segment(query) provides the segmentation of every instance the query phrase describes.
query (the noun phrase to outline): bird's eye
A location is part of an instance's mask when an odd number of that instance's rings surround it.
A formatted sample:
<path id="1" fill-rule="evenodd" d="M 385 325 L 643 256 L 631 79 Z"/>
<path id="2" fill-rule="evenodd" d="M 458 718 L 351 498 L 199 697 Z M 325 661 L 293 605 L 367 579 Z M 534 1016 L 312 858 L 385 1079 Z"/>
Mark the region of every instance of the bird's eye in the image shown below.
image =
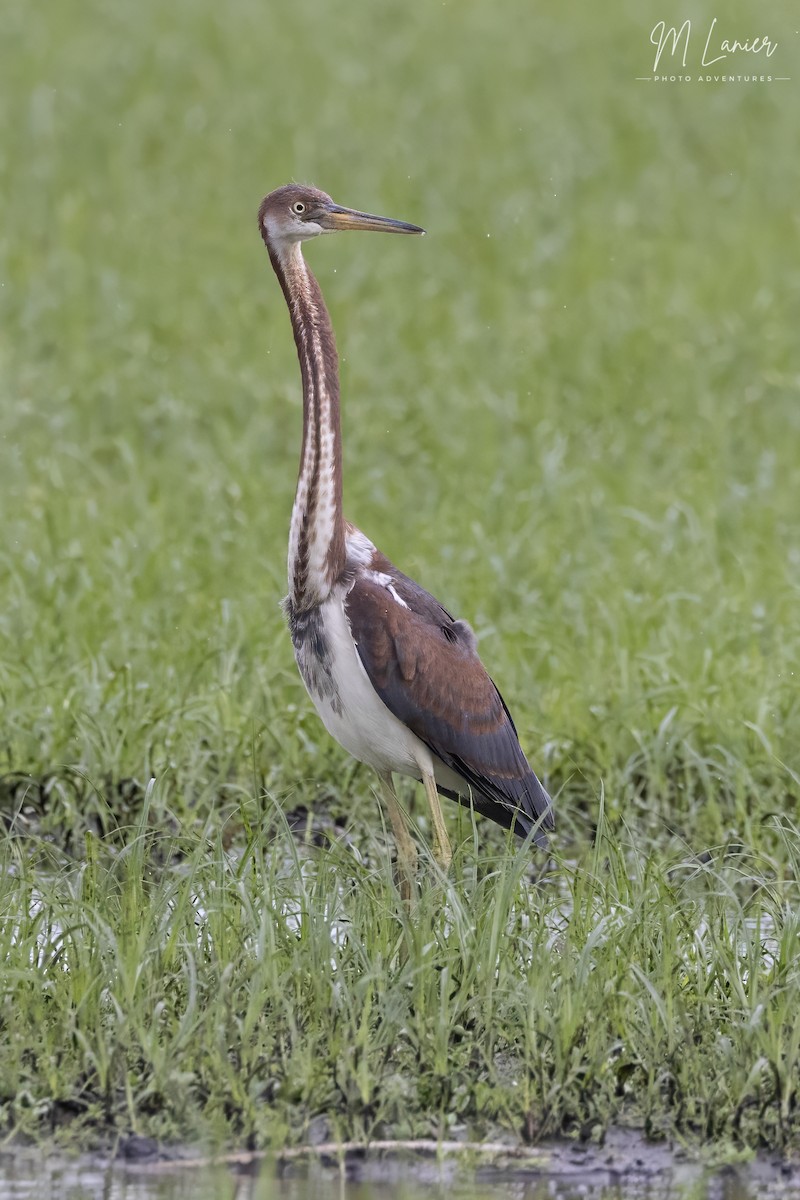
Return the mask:
<path id="1" fill-rule="evenodd" d="M 297 201 L 292 205 L 292 209 L 294 213 L 299 215 L 305 212 L 305 204 L 301 201 Z"/>

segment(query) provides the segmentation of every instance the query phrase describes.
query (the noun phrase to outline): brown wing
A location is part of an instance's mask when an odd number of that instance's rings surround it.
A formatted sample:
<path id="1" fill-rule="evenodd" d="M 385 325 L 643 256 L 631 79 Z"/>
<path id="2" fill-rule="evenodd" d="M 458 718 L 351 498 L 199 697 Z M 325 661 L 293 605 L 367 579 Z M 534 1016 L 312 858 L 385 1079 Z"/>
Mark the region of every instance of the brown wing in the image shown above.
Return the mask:
<path id="1" fill-rule="evenodd" d="M 433 753 L 466 781 L 463 795 L 439 789 L 524 838 L 540 817 L 541 825 L 535 840 L 543 842 L 542 828 L 552 828 L 551 800 L 531 769 L 520 746 L 512 719 L 500 694 L 477 655 L 474 634 L 466 622 L 456 621 L 436 599 L 377 554 L 372 567 L 391 579 L 391 586 L 403 604 L 397 602 L 388 587 L 368 572 L 358 575 L 346 599 L 346 612 L 361 660 L 376 692 L 392 713 L 417 735 Z"/>

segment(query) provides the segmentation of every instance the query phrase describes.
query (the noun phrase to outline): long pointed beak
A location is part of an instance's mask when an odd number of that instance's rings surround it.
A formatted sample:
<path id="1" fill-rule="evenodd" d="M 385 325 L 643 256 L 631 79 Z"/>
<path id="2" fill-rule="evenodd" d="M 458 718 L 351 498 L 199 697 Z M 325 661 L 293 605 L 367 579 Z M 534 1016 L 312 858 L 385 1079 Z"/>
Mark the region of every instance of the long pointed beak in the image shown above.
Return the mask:
<path id="1" fill-rule="evenodd" d="M 421 235 L 425 232 L 422 228 L 409 223 L 366 213 L 336 205 L 328 206 L 317 222 L 327 231 L 361 230 L 412 235 Z"/>

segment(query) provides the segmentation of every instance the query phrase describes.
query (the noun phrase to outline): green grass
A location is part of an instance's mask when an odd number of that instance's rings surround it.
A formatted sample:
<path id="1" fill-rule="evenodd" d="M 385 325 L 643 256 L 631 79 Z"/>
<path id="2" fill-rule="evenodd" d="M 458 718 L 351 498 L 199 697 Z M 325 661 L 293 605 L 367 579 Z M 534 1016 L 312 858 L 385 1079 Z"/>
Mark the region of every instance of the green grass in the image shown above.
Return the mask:
<path id="1" fill-rule="evenodd" d="M 798 84 L 647 86 L 650 29 L 664 14 L 621 0 L 604 9 L 467 0 L 456 6 L 188 3 L 65 3 L 9 11 L 0 48 L 0 396 L 4 408 L 0 444 L 0 792 L 3 808 L 0 1112 L 7 1128 L 41 1134 L 56 1126 L 85 1139 L 101 1128 L 280 1143 L 324 1113 L 337 1134 L 390 1130 L 592 1130 L 622 1118 L 693 1136 L 782 1145 L 799 1143 L 796 949 L 800 703 L 800 281 L 795 103 Z M 453 813 L 459 865 L 447 884 L 427 881 L 413 925 L 400 916 L 371 777 L 328 740 L 302 691 L 279 609 L 300 428 L 298 372 L 287 318 L 254 222 L 260 195 L 293 177 L 321 185 L 339 201 L 424 224 L 426 240 L 332 238 L 308 250 L 332 310 L 342 355 L 347 513 L 398 563 L 473 624 L 532 758 L 558 800 L 555 871 L 533 889 L 505 839 Z M 301 805 L 346 821 L 352 842 L 297 858 L 279 814 Z M 774 74 L 792 75 L 797 46 L 788 5 L 770 11 Z M 734 4 L 730 34 L 764 33 L 762 12 Z"/>
<path id="2" fill-rule="evenodd" d="M 615 1120 L 636 1121 L 655 1137 L 674 1132 L 716 1144 L 792 1146 L 797 1140 L 796 1091 L 800 1062 L 798 916 L 784 873 L 797 871 L 797 831 L 785 825 L 778 832 L 784 856 L 767 859 L 742 850 L 709 862 L 639 850 L 602 829 L 594 850 L 577 865 L 559 859 L 551 876 L 531 883 L 526 849 L 478 858 L 468 838 L 450 879 L 435 879 L 425 888 L 413 918 L 402 915 L 387 854 L 374 842 L 366 862 L 340 846 L 323 854 L 299 855 L 277 812 L 267 813 L 240 853 L 226 853 L 220 829 L 208 828 L 201 838 L 171 839 L 148 828 L 148 805 L 116 856 L 89 834 L 83 861 L 66 864 L 42 844 L 37 855 L 8 840 L 3 865 L 8 919 L 3 939 L 4 991 L 14 1014 L 4 1033 L 0 1113 L 18 1135 L 56 1131 L 72 1140 L 106 1138 L 130 1129 L 164 1139 L 190 1136 L 216 1144 L 243 1140 L 263 1146 L 303 1141 L 312 1126 L 331 1138 L 544 1136 L 565 1133 L 596 1137 Z"/>

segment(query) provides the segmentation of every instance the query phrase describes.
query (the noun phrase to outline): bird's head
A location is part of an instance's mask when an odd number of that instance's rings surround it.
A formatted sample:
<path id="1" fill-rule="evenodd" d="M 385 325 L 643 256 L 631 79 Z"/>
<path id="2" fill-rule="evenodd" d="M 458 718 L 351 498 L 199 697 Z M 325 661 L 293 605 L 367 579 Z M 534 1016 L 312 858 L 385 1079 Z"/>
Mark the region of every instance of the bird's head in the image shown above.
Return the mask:
<path id="1" fill-rule="evenodd" d="M 415 225 L 342 207 L 336 204 L 326 193 L 309 186 L 290 184 L 277 189 L 267 195 L 261 203 L 258 217 L 260 230 L 267 245 L 276 247 L 309 239 L 323 234 L 349 230 L 360 230 L 407 234 L 421 234 L 425 231 Z"/>

